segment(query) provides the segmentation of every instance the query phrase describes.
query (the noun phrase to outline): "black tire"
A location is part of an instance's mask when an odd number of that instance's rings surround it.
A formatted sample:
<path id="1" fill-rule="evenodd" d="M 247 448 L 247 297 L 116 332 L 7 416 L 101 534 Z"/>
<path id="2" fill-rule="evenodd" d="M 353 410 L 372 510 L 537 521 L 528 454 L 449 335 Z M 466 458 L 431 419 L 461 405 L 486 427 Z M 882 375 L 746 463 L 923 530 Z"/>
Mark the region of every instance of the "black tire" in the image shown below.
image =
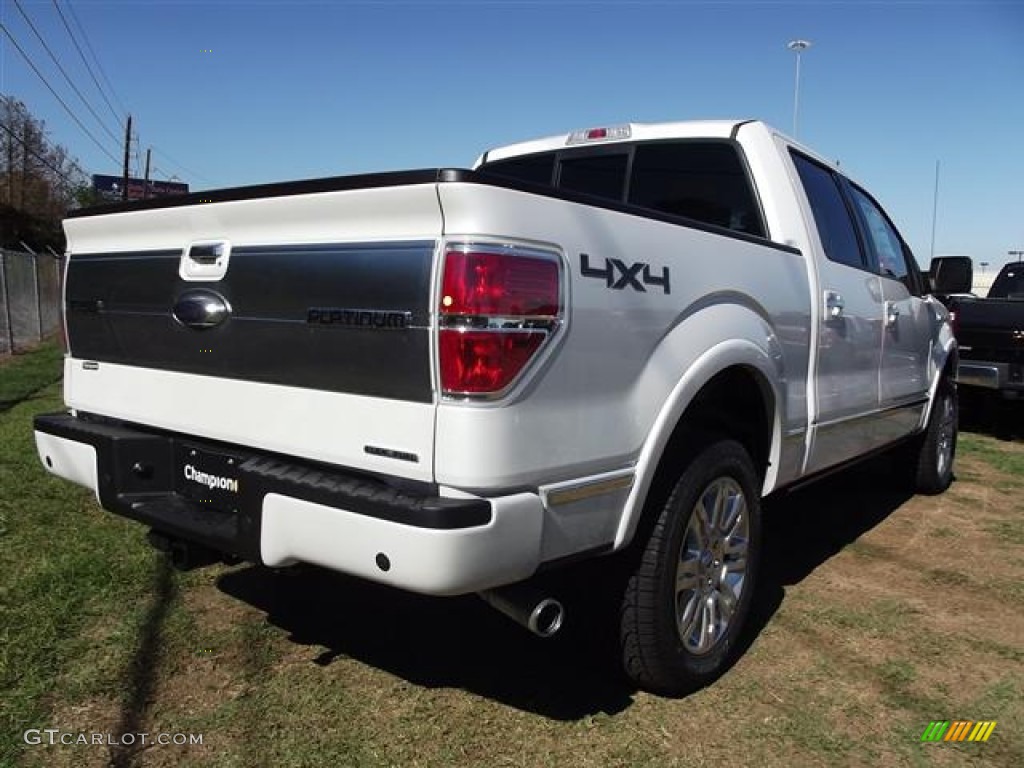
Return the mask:
<path id="1" fill-rule="evenodd" d="M 958 397 L 956 383 L 946 376 L 940 382 L 925 431 L 913 444 L 912 462 L 914 490 L 920 494 L 933 495 L 944 492 L 953 481 L 953 469 L 958 431 Z"/>
<path id="2" fill-rule="evenodd" d="M 663 695 L 684 695 L 709 684 L 727 668 L 736 641 L 749 615 L 760 554 L 760 488 L 753 463 L 745 448 L 736 441 L 726 439 L 710 442 L 686 464 L 660 510 L 646 540 L 639 542 L 639 560 L 626 585 L 621 612 L 620 636 L 625 673 L 641 688 Z M 738 515 L 730 522 L 732 513 L 711 522 L 714 533 L 707 535 L 706 515 L 698 515 L 698 510 L 706 510 L 712 494 L 738 505 Z M 711 604 L 721 610 L 731 606 L 732 612 L 717 632 L 701 633 L 702 618 L 717 624 Z M 745 569 L 736 582 L 737 550 L 745 550 Z M 682 585 L 677 594 L 677 578 Z"/>

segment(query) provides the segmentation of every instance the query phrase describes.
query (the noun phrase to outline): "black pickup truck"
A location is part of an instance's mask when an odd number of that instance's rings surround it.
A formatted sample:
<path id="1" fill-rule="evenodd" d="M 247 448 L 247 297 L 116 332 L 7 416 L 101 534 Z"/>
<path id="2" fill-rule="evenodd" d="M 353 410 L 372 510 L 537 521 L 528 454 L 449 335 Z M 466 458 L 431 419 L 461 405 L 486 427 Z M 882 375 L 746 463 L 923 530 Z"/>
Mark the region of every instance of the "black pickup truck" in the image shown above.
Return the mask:
<path id="1" fill-rule="evenodd" d="M 1024 398 L 1024 262 L 1007 263 L 999 272 L 985 299 L 962 294 L 969 292 L 971 280 L 970 260 L 965 257 L 947 257 L 933 261 L 932 272 L 937 291 L 952 314 L 954 331 L 959 343 L 960 354 L 958 380 L 960 384 L 997 391 L 1008 399 Z"/>

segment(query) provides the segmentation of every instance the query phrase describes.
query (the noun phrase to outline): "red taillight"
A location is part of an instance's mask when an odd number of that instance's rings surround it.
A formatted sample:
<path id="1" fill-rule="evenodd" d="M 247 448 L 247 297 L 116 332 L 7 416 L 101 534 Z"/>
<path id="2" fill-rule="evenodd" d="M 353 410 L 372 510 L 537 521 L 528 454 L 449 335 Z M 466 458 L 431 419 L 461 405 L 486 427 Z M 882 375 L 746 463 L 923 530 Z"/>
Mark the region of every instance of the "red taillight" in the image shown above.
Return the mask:
<path id="1" fill-rule="evenodd" d="M 547 338 L 547 332 L 501 333 L 446 329 L 441 331 L 440 344 L 441 378 L 446 393 L 468 393 L 477 394 L 497 392 L 507 387 L 525 366 Z"/>
<path id="2" fill-rule="evenodd" d="M 442 293 L 441 312 L 450 315 L 507 316 L 556 315 L 559 307 L 559 282 L 557 261 L 501 253 L 449 251 L 446 255 Z"/>
<path id="3" fill-rule="evenodd" d="M 492 395 L 500 393 L 513 383 L 557 328 L 561 314 L 561 279 L 559 262 L 553 254 L 516 251 L 507 249 L 491 250 L 474 246 L 448 250 L 445 256 L 440 307 L 439 359 L 442 391 L 446 395 Z"/>

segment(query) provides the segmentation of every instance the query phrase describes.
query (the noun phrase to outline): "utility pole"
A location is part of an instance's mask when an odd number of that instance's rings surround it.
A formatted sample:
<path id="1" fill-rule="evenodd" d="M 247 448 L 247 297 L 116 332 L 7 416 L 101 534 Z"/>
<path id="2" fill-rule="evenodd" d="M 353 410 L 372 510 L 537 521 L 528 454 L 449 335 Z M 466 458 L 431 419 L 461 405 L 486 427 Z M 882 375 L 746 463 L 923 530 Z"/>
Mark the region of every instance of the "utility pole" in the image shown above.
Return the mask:
<path id="1" fill-rule="evenodd" d="M 799 97 L 801 55 L 803 51 L 811 47 L 812 43 L 806 40 L 797 39 L 790 41 L 787 45 L 788 48 L 796 53 L 796 66 L 794 96 L 793 117 L 793 137 L 796 138 L 798 133 L 798 119 Z"/>
<path id="2" fill-rule="evenodd" d="M 130 113 L 127 117 L 125 139 L 124 155 L 123 174 L 122 200 L 127 200 L 128 190 L 130 151 L 131 133 L 132 119 Z"/>
<path id="3" fill-rule="evenodd" d="M 147 148 L 144 180 L 143 199 L 147 199 L 149 195 L 150 183 L 151 148 Z"/>
<path id="4" fill-rule="evenodd" d="M 1017 256 L 1018 262 L 1021 262 L 1022 258 L 1024 255 L 1024 250 L 1008 250 L 1007 253 L 1010 256 Z"/>

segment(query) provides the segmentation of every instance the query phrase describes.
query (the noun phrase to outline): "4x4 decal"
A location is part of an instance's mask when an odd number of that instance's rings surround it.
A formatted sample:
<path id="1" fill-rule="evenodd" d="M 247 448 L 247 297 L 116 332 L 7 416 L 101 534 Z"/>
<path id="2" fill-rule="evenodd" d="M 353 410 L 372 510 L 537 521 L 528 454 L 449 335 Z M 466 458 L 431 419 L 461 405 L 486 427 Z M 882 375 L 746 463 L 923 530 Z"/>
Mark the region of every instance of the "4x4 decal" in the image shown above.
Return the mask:
<path id="1" fill-rule="evenodd" d="M 628 287 L 641 292 L 646 292 L 646 286 L 660 286 L 665 294 L 670 294 L 670 272 L 668 267 L 661 267 L 661 277 L 653 275 L 649 264 L 640 262 L 627 265 L 622 260 L 606 258 L 603 268 L 591 267 L 589 254 L 584 253 L 580 254 L 582 276 L 604 279 L 608 288 L 614 290 L 623 290 Z"/>

